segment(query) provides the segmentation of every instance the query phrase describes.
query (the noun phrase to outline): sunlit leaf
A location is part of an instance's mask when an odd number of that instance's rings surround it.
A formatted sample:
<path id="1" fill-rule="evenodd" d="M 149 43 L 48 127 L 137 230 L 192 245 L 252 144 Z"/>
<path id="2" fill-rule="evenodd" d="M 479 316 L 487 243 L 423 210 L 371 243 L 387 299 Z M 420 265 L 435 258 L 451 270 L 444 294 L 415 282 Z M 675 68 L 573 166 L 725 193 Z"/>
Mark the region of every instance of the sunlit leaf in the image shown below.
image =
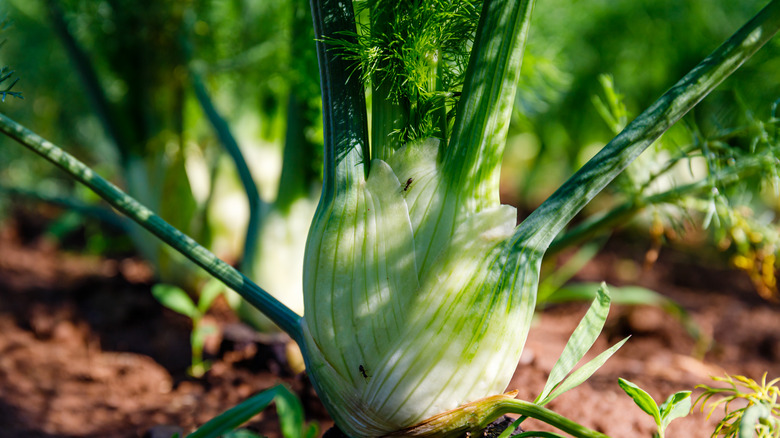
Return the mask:
<path id="1" fill-rule="evenodd" d="M 634 401 L 642 410 L 653 417 L 657 425 L 661 425 L 661 420 L 659 408 L 653 398 L 646 392 L 633 383 L 620 377 L 619 380 L 619 385 Z"/>
<path id="2" fill-rule="evenodd" d="M 669 396 L 669 397 L 660 407 L 661 426 L 664 430 L 673 420 L 687 416 L 691 410 L 691 391 L 681 391 Z"/>
<path id="3" fill-rule="evenodd" d="M 581 384 L 591 376 L 630 338 L 627 337 L 622 340 L 587 363 L 576 370 L 558 386 L 540 403 L 545 404 L 571 389 L 575 388 Z"/>
<path id="4" fill-rule="evenodd" d="M 537 400 L 546 400 L 542 404 L 549 402 L 545 399 L 550 393 L 571 371 L 595 342 L 601 332 L 607 317 L 610 305 L 610 297 L 606 285 L 602 284 L 598 291 L 597 297 L 571 336 L 559 358 L 551 370 L 550 375 L 544 388 Z"/>

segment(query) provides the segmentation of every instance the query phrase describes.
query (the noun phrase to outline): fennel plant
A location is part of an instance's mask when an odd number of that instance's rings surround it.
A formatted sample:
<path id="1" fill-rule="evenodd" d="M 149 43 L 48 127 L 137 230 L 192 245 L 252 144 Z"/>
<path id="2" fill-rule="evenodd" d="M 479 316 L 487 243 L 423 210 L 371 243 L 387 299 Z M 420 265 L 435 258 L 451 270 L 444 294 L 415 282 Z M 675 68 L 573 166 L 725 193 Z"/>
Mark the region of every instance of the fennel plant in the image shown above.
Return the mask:
<path id="1" fill-rule="evenodd" d="M 604 436 L 576 425 L 540 406 L 559 389 L 546 388 L 536 404 L 513 399 L 513 393 L 502 394 L 515 368 L 530 326 L 542 257 L 553 240 L 574 215 L 658 137 L 773 36 L 780 27 L 780 0 L 774 0 L 624 129 L 522 223 L 515 227 L 515 210 L 498 202 L 498 175 L 534 0 L 489 0 L 482 3 L 466 65 L 446 47 L 434 46 L 414 72 L 424 71 L 429 82 L 407 94 L 393 96 L 384 65 L 393 57 L 377 57 L 378 69 L 362 74 L 359 57 L 345 56 L 344 48 L 361 46 L 351 2 L 336 0 L 312 0 L 322 91 L 325 142 L 324 189 L 309 233 L 304 268 L 305 315 L 297 315 L 238 272 L 54 145 L 2 115 L 0 130 L 60 166 L 257 306 L 301 345 L 311 381 L 339 428 L 350 436 L 456 436 L 481 428 L 501 414 L 511 412 L 541 418 L 577 437 Z M 406 28 L 394 27 L 404 10 L 390 2 L 370 1 L 367 11 L 370 35 L 423 27 L 427 22 Z M 420 7 L 445 7 L 452 23 L 460 23 L 458 14 L 473 14 L 471 8 L 447 9 L 448 1 L 415 2 Z M 371 130 L 362 78 L 371 80 Z M 478 2 L 457 3 L 476 7 Z"/>

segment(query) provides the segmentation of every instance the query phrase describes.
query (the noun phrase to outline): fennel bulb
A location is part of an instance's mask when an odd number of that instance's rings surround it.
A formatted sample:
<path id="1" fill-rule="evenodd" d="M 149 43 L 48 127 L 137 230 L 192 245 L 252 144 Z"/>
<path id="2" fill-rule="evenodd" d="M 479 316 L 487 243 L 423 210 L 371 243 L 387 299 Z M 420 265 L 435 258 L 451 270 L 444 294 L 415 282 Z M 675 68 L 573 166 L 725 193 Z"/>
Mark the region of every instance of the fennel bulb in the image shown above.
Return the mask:
<path id="1" fill-rule="evenodd" d="M 516 213 L 513 207 L 501 205 L 471 214 L 456 214 L 454 191 L 443 178 L 437 160 L 438 140 L 426 140 L 400 148 L 388 161 L 372 160 L 369 178 L 352 182 L 355 189 L 338 193 L 330 207 L 318 212 L 310 232 L 304 268 L 304 348 L 308 371 L 339 427 L 351 436 L 384 436 L 471 401 L 503 392 L 513 374 L 523 348 L 533 310 L 540 257 L 528 251 L 512 277 L 524 281 L 506 281 L 504 249 L 515 229 Z"/>

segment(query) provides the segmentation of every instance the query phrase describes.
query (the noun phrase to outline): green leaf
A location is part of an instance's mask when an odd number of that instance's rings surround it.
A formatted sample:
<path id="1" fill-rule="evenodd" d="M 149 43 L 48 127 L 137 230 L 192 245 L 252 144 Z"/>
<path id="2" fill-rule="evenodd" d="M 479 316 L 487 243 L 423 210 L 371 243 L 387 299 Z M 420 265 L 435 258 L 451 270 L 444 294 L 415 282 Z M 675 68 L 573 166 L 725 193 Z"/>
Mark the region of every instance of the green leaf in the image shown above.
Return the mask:
<path id="1" fill-rule="evenodd" d="M 625 338 L 584 365 L 576 370 L 539 404 L 545 404 L 556 398 L 567 391 L 580 385 L 591 376 L 630 338 L 628 337 Z"/>
<path id="2" fill-rule="evenodd" d="M 206 423 L 197 430 L 188 436 L 188 438 L 216 438 L 232 431 L 266 408 L 274 399 L 284 387 L 281 385 L 277 385 L 252 397 L 214 418 Z"/>
<path id="3" fill-rule="evenodd" d="M 660 411 L 654 399 L 646 392 L 633 383 L 620 377 L 619 379 L 619 385 L 634 401 L 642 410 L 653 417 L 657 425 L 661 425 Z"/>
<path id="4" fill-rule="evenodd" d="M 199 318 L 201 314 L 190 297 L 188 296 L 186 292 L 179 287 L 167 284 L 155 284 L 152 289 L 152 295 L 165 307 L 169 309 L 193 319 Z"/>
<path id="5" fill-rule="evenodd" d="M 218 280 L 211 278 L 204 286 L 201 290 L 197 306 L 200 313 L 205 314 L 215 299 L 225 290 L 225 285 Z"/>
<path id="6" fill-rule="evenodd" d="M 534 4 L 534 0 L 495 0 L 484 3 L 467 70 L 461 98 L 458 102 L 453 132 L 442 161 L 445 176 L 450 187 L 458 188 L 460 207 L 477 211 L 499 204 L 498 191 L 498 177 L 512 111 Z"/>
<path id="7" fill-rule="evenodd" d="M 299 438 L 303 437 L 304 416 L 303 408 L 301 403 L 297 396 L 284 386 L 280 386 L 277 394 L 275 398 L 282 434 L 286 438 Z"/>
<path id="8" fill-rule="evenodd" d="M 673 420 L 687 416 L 691 410 L 691 391 L 681 391 L 671 395 L 660 407 L 661 427 L 664 430 Z"/>
<path id="9" fill-rule="evenodd" d="M 632 305 L 653 305 L 657 306 L 664 305 L 668 299 L 659 293 L 652 290 L 636 286 L 626 286 L 620 287 L 610 286 L 610 297 L 615 304 Z M 589 282 L 567 284 L 552 295 L 547 300 L 552 303 L 557 303 L 589 300 L 594 298 L 594 290 L 597 283 Z"/>
<path id="10" fill-rule="evenodd" d="M 561 355 L 553 367 L 543 390 L 535 401 L 545 400 L 552 390 L 558 386 L 584 356 L 586 352 L 590 349 L 601 332 L 607 317 L 610 305 L 610 297 L 606 286 L 603 282 L 598 291 L 598 295 L 581 321 L 570 337 Z"/>
<path id="11" fill-rule="evenodd" d="M 744 411 L 739 426 L 739 438 L 754 438 L 756 435 L 756 424 L 760 419 L 769 417 L 771 414 L 770 408 L 761 403 L 759 403 L 749 407 Z"/>

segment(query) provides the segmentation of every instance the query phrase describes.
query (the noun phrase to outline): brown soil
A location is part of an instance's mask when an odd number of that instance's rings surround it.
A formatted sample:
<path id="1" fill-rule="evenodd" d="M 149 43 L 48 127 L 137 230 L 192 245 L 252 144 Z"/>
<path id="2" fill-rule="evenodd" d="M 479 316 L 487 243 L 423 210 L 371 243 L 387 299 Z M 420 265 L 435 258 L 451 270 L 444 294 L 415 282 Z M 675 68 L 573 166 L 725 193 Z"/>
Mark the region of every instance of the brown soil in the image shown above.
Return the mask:
<path id="1" fill-rule="evenodd" d="M 187 378 L 185 371 L 190 361 L 188 319 L 161 308 L 150 295 L 149 269 L 135 259 L 105 259 L 74 255 L 55 248 L 40 239 L 25 241 L 14 231 L 19 227 L 7 227 L 0 231 L 0 437 L 123 437 L 162 436 L 162 432 L 179 428 L 186 432 L 251 395 L 283 380 L 301 395 L 309 420 L 320 422 L 322 431 L 331 425 L 305 377 L 292 375 L 285 366 L 281 345 L 264 343 L 234 334 L 242 332 L 224 303 L 218 303 L 211 315 L 227 335 L 210 348 L 213 369 L 200 379 Z M 618 376 L 639 384 L 660 402 L 675 391 L 693 389 L 697 384 L 710 383 L 709 376 L 727 372 L 759 379 L 765 371 L 773 378 L 780 375 L 780 307 L 758 299 L 749 281 L 739 273 L 697 265 L 684 253 L 664 250 L 654 269 L 634 275 L 629 282 L 644 285 L 678 301 L 716 344 L 703 358 L 692 357 L 697 345 L 678 321 L 660 309 L 646 306 L 615 306 L 594 350 L 599 351 L 631 333 L 632 339 L 588 382 L 551 403 L 549 408 L 614 437 L 652 437 L 653 423 L 617 386 Z M 569 303 L 546 310 L 537 318 L 510 389 L 519 389 L 519 398 L 534 399 L 570 334 L 587 306 Z M 616 266 L 637 265 L 642 251 L 613 245 L 580 273 L 580 280 L 626 283 L 627 279 Z M 699 413 L 671 424 L 667 437 L 708 437 L 713 429 Z M 271 438 L 281 436 L 271 408 L 250 422 L 252 428 Z M 524 428 L 538 426 L 529 420 Z"/>

